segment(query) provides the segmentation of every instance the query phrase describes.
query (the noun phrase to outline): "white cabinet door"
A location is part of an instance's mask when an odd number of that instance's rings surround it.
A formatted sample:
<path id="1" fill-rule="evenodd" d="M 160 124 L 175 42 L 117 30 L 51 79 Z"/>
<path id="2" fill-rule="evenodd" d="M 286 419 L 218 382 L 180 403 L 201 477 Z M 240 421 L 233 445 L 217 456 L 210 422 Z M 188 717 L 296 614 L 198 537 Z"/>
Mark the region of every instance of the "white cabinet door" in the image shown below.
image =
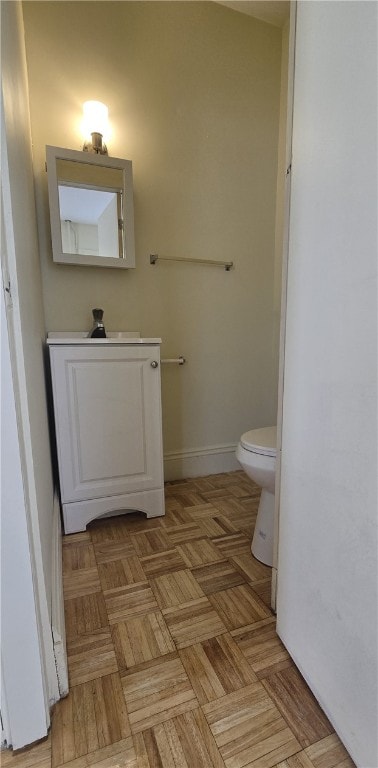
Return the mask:
<path id="1" fill-rule="evenodd" d="M 50 346 L 61 494 L 63 503 L 88 500 L 159 488 L 163 485 L 160 380 L 160 350 L 158 346 L 84 346 Z"/>

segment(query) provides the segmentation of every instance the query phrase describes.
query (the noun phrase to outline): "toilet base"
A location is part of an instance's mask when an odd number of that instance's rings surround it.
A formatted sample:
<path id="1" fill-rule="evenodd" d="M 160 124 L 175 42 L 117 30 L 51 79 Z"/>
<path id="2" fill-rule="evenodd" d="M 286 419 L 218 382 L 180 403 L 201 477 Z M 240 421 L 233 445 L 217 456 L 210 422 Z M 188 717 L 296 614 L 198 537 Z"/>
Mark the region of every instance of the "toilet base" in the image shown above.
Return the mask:
<path id="1" fill-rule="evenodd" d="M 272 567 L 273 563 L 273 542 L 274 520 L 275 494 L 263 488 L 261 495 L 256 522 L 254 534 L 251 546 L 251 551 L 254 557 L 266 565 Z"/>

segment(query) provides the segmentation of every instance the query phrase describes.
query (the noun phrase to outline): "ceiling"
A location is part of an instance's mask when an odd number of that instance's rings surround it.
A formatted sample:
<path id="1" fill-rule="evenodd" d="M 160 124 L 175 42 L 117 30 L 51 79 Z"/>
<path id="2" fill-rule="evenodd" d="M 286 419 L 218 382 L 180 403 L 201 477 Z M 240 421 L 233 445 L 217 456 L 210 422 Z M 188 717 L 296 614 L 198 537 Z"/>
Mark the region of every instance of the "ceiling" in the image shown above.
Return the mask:
<path id="1" fill-rule="evenodd" d="M 215 1 L 236 11 L 249 15 L 278 27 L 282 27 L 289 16 L 290 4 L 289 0 L 215 0 Z"/>

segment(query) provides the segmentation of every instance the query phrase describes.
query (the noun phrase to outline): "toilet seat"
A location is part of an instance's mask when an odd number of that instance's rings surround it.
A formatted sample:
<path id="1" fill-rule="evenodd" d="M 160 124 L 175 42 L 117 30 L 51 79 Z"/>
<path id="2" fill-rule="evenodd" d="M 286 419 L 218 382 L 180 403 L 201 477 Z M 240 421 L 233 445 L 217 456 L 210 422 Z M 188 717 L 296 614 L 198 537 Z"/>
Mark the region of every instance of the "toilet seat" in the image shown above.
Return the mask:
<path id="1" fill-rule="evenodd" d="M 240 441 L 241 445 L 244 449 L 253 453 L 267 456 L 276 457 L 276 451 L 277 429 L 275 425 L 274 427 L 267 427 L 248 431 L 241 436 Z"/>

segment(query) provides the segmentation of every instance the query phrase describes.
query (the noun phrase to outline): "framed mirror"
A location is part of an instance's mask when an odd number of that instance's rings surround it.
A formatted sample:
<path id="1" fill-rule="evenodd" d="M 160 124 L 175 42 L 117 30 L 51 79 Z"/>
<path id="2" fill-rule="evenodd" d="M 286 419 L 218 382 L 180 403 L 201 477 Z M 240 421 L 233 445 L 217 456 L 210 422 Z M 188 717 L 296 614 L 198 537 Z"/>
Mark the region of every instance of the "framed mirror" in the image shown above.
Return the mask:
<path id="1" fill-rule="evenodd" d="M 79 265 L 125 268 L 135 267 L 134 222 L 132 173 L 132 161 L 100 155 L 47 146 L 46 151 L 46 159 L 53 257 L 54 262 Z"/>

